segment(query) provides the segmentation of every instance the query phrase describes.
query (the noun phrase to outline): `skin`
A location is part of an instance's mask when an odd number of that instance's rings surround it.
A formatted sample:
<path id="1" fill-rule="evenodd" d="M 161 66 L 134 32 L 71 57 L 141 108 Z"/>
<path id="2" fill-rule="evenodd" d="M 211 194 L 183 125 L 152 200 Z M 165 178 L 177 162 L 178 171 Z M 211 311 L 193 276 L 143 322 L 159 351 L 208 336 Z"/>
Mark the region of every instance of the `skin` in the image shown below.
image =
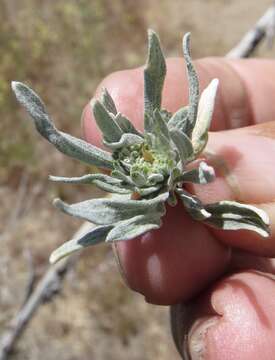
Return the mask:
<path id="1" fill-rule="evenodd" d="M 168 305 L 182 303 L 174 307 L 179 330 L 178 347 L 193 359 L 219 360 L 246 359 L 272 360 L 275 349 L 275 284 L 274 280 L 275 268 L 271 257 L 275 257 L 275 89 L 275 62 L 271 60 L 229 60 L 221 58 L 205 58 L 195 62 L 202 89 L 214 78 L 218 78 L 220 83 L 207 151 L 214 153 L 218 177 L 212 184 L 201 186 L 195 186 L 189 189 L 206 202 L 230 199 L 256 205 L 267 212 L 271 221 L 271 236 L 265 239 L 248 231 L 222 231 L 211 228 L 194 221 L 187 215 L 181 205 L 174 208 L 168 207 L 162 228 L 130 241 L 116 243 L 115 252 L 118 258 L 122 274 L 129 287 L 142 294 L 149 303 Z M 142 68 L 113 73 L 103 80 L 96 92 L 95 97 L 99 96 L 102 87 L 106 87 L 114 99 L 118 110 L 130 118 L 138 128 L 142 129 L 143 115 L 143 77 Z M 163 95 L 163 107 L 173 112 L 188 102 L 188 88 L 183 58 L 167 59 L 167 74 Z M 85 137 L 89 142 L 101 146 L 100 135 L 88 104 L 83 111 L 82 124 Z M 183 319 L 176 314 L 185 309 Z"/>

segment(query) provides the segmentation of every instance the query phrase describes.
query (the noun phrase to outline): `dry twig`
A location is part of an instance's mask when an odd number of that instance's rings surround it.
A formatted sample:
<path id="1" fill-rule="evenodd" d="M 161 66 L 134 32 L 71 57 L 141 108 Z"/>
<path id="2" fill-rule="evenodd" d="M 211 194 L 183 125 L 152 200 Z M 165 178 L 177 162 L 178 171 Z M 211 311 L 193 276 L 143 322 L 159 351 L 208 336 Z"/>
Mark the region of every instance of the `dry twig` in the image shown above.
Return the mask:
<path id="1" fill-rule="evenodd" d="M 24 256 L 26 259 L 28 263 L 29 273 L 28 279 L 25 292 L 24 300 L 22 304 L 22 308 L 24 306 L 33 292 L 35 281 L 35 270 L 33 261 L 33 257 L 31 251 L 28 249 L 27 248 L 24 252 Z"/>
<path id="2" fill-rule="evenodd" d="M 275 4 L 273 4 L 264 14 L 255 25 L 251 30 L 249 30 L 236 46 L 227 54 L 227 57 L 233 59 L 242 58 L 246 58 L 252 55 L 255 50 L 261 41 L 267 36 L 270 45 L 272 39 L 274 35 L 275 13 Z"/>

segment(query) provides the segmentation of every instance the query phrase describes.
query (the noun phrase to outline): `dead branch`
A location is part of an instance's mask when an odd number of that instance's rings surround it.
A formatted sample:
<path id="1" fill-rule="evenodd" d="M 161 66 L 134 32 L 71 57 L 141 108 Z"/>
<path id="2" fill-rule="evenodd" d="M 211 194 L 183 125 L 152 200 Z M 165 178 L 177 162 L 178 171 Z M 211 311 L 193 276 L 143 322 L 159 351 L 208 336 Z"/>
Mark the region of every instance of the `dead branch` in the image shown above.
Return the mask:
<path id="1" fill-rule="evenodd" d="M 35 283 L 35 278 L 36 278 L 35 274 L 35 270 L 33 261 L 33 257 L 31 252 L 30 249 L 26 249 L 24 252 L 24 256 L 26 259 L 28 263 L 28 267 L 29 269 L 28 274 L 29 272 L 25 293 L 24 299 L 22 303 L 22 307 L 24 306 L 33 292 Z"/>
<path id="2" fill-rule="evenodd" d="M 248 31 L 240 41 L 227 55 L 227 57 L 233 59 L 242 58 L 246 58 L 252 55 L 252 54 L 263 39 L 267 37 L 269 41 L 269 44 L 271 44 L 271 41 L 274 35 L 275 13 L 275 4 L 273 4 L 264 14 L 258 21 L 252 29 Z"/>

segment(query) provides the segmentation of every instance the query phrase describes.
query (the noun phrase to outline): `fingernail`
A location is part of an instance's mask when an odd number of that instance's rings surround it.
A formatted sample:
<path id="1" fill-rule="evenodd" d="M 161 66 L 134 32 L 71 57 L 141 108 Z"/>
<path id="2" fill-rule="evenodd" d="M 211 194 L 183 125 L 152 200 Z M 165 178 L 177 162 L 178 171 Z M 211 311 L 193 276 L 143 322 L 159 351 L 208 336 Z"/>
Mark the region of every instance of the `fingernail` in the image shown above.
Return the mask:
<path id="1" fill-rule="evenodd" d="M 210 315 L 201 316 L 195 320 L 194 318 L 196 311 L 194 312 L 191 305 L 178 304 L 171 307 L 170 309 L 171 329 L 173 338 L 176 346 L 180 354 L 184 360 L 205 360 L 206 353 L 207 349 L 207 334 L 210 328 L 218 323 L 219 317 L 212 314 Z"/>
<path id="2" fill-rule="evenodd" d="M 208 331 L 212 326 L 216 324 L 218 320 L 217 316 L 208 316 L 199 319 L 195 321 L 190 330 L 188 335 L 187 340 L 184 345 L 187 346 L 187 352 L 189 353 L 192 360 L 204 360 L 206 352 L 206 338 Z"/>

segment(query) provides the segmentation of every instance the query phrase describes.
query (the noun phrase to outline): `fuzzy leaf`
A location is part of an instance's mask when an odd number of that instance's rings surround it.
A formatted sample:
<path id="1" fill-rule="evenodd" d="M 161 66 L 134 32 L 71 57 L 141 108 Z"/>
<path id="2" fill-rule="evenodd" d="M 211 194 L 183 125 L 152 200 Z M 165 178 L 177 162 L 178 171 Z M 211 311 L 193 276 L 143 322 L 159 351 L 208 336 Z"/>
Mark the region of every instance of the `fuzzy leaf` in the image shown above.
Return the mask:
<path id="1" fill-rule="evenodd" d="M 122 171 L 116 169 L 112 171 L 112 176 L 122 181 L 126 184 L 130 185 L 135 186 L 135 185 L 130 176 L 128 176 Z"/>
<path id="2" fill-rule="evenodd" d="M 206 205 L 205 208 L 207 211 L 211 213 L 211 218 L 207 219 L 208 223 L 220 228 L 228 230 L 232 230 L 245 229 L 257 232 L 259 234 L 264 237 L 269 236 L 269 218 L 267 214 L 262 210 L 258 208 L 251 205 L 243 204 L 237 202 L 231 201 L 222 201 L 220 202 Z"/>
<path id="3" fill-rule="evenodd" d="M 187 132 L 189 123 L 188 122 L 188 106 L 181 108 L 175 113 L 173 115 L 170 119 L 168 123 L 168 128 L 170 129 L 175 128 L 185 133 Z"/>
<path id="4" fill-rule="evenodd" d="M 45 108 L 45 105 L 38 95 L 30 88 L 26 85 L 20 82 L 12 81 L 11 86 L 14 93 L 18 101 L 28 112 L 33 118 L 37 124 L 37 125 L 42 133 L 45 127 L 53 128 L 52 124 L 48 114 Z"/>
<path id="5" fill-rule="evenodd" d="M 113 113 L 111 114 L 115 115 L 117 114 L 117 110 L 114 102 L 110 94 L 106 88 L 104 88 L 102 89 L 101 98 L 101 102 L 108 112 Z"/>
<path id="6" fill-rule="evenodd" d="M 99 167 L 103 167 L 111 169 L 113 168 L 113 160 L 111 154 L 92 145 L 80 139 L 78 139 L 68 134 L 61 132 L 59 132 L 55 138 L 55 143 L 53 138 L 52 144 L 54 144 L 58 150 L 69 156 L 89 164 L 94 165 Z"/>
<path id="7" fill-rule="evenodd" d="M 149 200 L 111 199 L 93 199 L 70 205 L 65 203 L 59 199 L 57 199 L 53 202 L 55 206 L 64 212 L 68 214 L 94 223 L 100 225 L 109 225 L 142 214 L 162 214 L 165 212 L 165 208 L 163 204 L 169 195 L 165 193 Z"/>
<path id="8" fill-rule="evenodd" d="M 12 87 L 17 99 L 27 110 L 34 120 L 35 126 L 39 133 L 51 143 L 61 152 L 69 156 L 89 164 L 110 169 L 112 168 L 112 159 L 111 154 L 68 134 L 58 131 L 55 127 L 45 109 L 45 107 L 42 101 L 34 91 L 24 84 L 17 82 L 12 82 Z"/>
<path id="9" fill-rule="evenodd" d="M 153 117 L 152 131 L 154 136 L 153 147 L 158 153 L 166 153 L 171 151 L 170 142 L 170 136 L 168 128 L 166 123 L 163 119 L 159 111 L 155 109 Z"/>
<path id="10" fill-rule="evenodd" d="M 181 189 L 177 189 L 176 191 L 181 199 L 186 210 L 195 220 L 203 220 L 207 219 L 211 217 L 211 213 L 207 211 L 204 207 L 202 203 L 196 196 L 192 195 L 185 191 Z"/>
<path id="11" fill-rule="evenodd" d="M 137 187 L 143 187 L 145 186 L 147 182 L 145 177 L 142 173 L 135 171 L 131 173 L 131 178 L 133 182 L 134 182 Z"/>
<path id="12" fill-rule="evenodd" d="M 162 90 L 166 73 L 166 65 L 164 57 L 160 46 L 160 42 L 158 37 L 154 31 L 150 30 L 148 32 L 148 56 L 146 66 L 144 72 L 144 106 L 145 114 L 152 116 L 155 109 L 160 109 L 161 105 Z M 149 129 L 145 127 L 145 131 L 150 131 L 150 127 Z"/>
<path id="13" fill-rule="evenodd" d="M 153 115 L 154 123 L 153 123 L 155 135 L 157 135 L 162 134 L 167 140 L 169 143 L 170 137 L 169 132 L 166 121 L 164 119 L 161 113 L 158 109 L 156 109 Z"/>
<path id="14" fill-rule="evenodd" d="M 179 168 L 175 167 L 170 171 L 170 175 L 167 182 L 168 187 L 169 191 L 173 190 L 174 189 L 177 182 L 178 182 L 177 179 L 181 174 L 181 170 L 180 172 Z"/>
<path id="15" fill-rule="evenodd" d="M 142 135 L 138 130 L 137 131 L 131 121 L 125 117 L 125 116 L 120 113 L 118 113 L 115 118 L 115 119 L 117 123 L 120 127 L 124 133 L 129 133 L 137 135 L 140 137 L 143 137 L 143 133 Z"/>
<path id="16" fill-rule="evenodd" d="M 165 177 L 161 174 L 154 173 L 156 174 L 152 174 L 148 176 L 148 181 L 152 184 L 160 183 L 163 182 L 164 178 Z"/>
<path id="17" fill-rule="evenodd" d="M 187 33 L 183 38 L 183 53 L 186 64 L 189 87 L 189 97 L 188 118 L 190 130 L 194 127 L 197 116 L 199 97 L 199 82 L 198 77 L 196 71 L 192 62 L 190 51 L 190 33 Z M 186 134 L 189 135 L 189 133 Z"/>
<path id="18" fill-rule="evenodd" d="M 128 133 L 124 133 L 118 142 L 110 142 L 103 140 L 104 145 L 108 147 L 113 150 L 116 150 L 121 148 L 124 147 L 130 146 L 135 144 L 139 144 L 143 143 L 143 138 L 137 135 Z"/>
<path id="19" fill-rule="evenodd" d="M 227 218 L 225 214 L 225 217 L 222 218 L 214 217 L 211 218 L 206 221 L 208 224 L 213 226 L 217 228 L 220 228 L 224 230 L 248 230 L 253 231 L 257 233 L 263 237 L 268 237 L 270 234 L 268 227 L 259 225 L 254 222 L 255 221 L 244 219 L 240 220 L 232 219 L 231 217 Z"/>
<path id="20" fill-rule="evenodd" d="M 81 177 L 63 177 L 51 176 L 48 178 L 52 181 L 56 182 L 60 182 L 74 184 L 93 184 L 105 191 L 112 193 L 127 194 L 131 192 L 131 190 L 127 189 L 122 185 L 122 181 L 114 178 L 110 176 L 102 174 L 88 174 Z"/>
<path id="21" fill-rule="evenodd" d="M 206 184 L 214 180 L 215 178 L 215 173 L 214 168 L 208 165 L 204 162 L 201 162 L 198 168 L 187 171 L 183 173 L 180 177 L 180 181 L 185 182 L 187 182 L 199 184 Z"/>
<path id="22" fill-rule="evenodd" d="M 213 215 L 221 215 L 225 213 L 230 213 L 238 215 L 245 217 L 258 218 L 263 224 L 267 225 L 271 224 L 268 216 L 265 211 L 256 207 L 252 205 L 245 204 L 232 201 L 230 201 L 224 200 L 217 203 L 210 204 L 206 205 L 206 206 Z"/>
<path id="23" fill-rule="evenodd" d="M 123 240 L 129 240 L 141 235 L 151 230 L 159 228 L 161 224 L 160 215 L 154 217 L 147 214 L 145 215 L 139 215 L 116 224 L 116 226 L 109 232 L 106 240 L 107 242 Z"/>
<path id="24" fill-rule="evenodd" d="M 65 257 L 73 253 L 86 247 L 98 244 L 105 241 L 108 234 L 112 227 L 113 226 L 101 226 L 94 228 L 90 231 L 85 234 L 80 236 L 81 237 L 76 237 L 65 243 L 59 247 L 54 251 L 52 253 L 50 257 L 50 263 L 53 264 Z"/>
<path id="25" fill-rule="evenodd" d="M 183 164 L 186 164 L 188 161 L 193 159 L 193 147 L 191 142 L 187 135 L 180 130 L 174 128 L 170 130 L 170 135 L 175 145 L 179 155 L 180 159 Z"/>
<path id="26" fill-rule="evenodd" d="M 218 79 L 213 79 L 206 89 L 202 92 L 201 97 L 199 103 L 197 120 L 193 129 L 191 138 L 194 149 L 196 155 L 202 152 L 207 143 L 208 137 L 208 132 L 211 122 L 214 109 L 216 95 L 219 82 Z"/>
<path id="27" fill-rule="evenodd" d="M 173 114 L 167 110 L 165 109 L 159 109 L 159 111 L 162 117 L 165 122 L 165 123 L 169 124 L 168 123 L 171 118 Z"/>
<path id="28" fill-rule="evenodd" d="M 118 142 L 120 139 L 123 133 L 121 129 L 115 120 L 115 116 L 109 113 L 106 109 L 98 100 L 94 100 L 91 105 L 96 122 L 102 133 L 104 138 L 107 142 Z"/>
<path id="29" fill-rule="evenodd" d="M 135 188 L 135 192 L 137 192 L 137 193 L 141 195 L 139 196 L 145 197 L 157 192 L 160 191 L 161 187 L 161 185 L 157 185 L 155 186 L 140 188 Z"/>
<path id="30" fill-rule="evenodd" d="M 146 136 L 152 131 L 153 125 L 153 115 L 151 113 L 145 112 L 144 115 L 144 124 L 145 136 Z"/>

